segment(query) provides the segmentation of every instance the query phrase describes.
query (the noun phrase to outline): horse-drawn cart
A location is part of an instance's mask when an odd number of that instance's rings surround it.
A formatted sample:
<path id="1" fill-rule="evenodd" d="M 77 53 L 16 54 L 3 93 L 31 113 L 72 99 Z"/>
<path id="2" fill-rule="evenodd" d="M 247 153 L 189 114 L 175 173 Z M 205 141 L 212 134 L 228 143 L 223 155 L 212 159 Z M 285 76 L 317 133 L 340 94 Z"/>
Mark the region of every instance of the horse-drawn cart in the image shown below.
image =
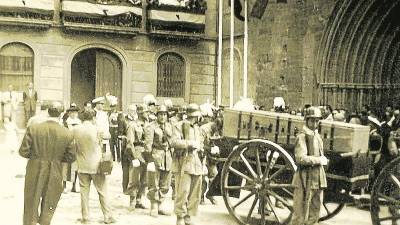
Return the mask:
<path id="1" fill-rule="evenodd" d="M 220 160 L 224 162 L 221 175 L 221 191 L 226 206 L 229 212 L 239 224 L 285 224 L 290 221 L 293 208 L 293 193 L 292 178 L 297 168 L 294 158 L 294 144 L 297 133 L 301 131 L 305 121 L 302 117 L 285 114 L 259 111 L 248 112 L 228 109 L 224 113 L 223 137 L 214 143 L 221 148 L 221 156 Z M 370 130 L 368 126 L 364 126 L 338 122 L 321 121 L 319 130 L 324 143 L 324 151 L 329 161 L 327 172 L 328 187 L 325 191 L 323 205 L 321 212 L 321 221 L 331 218 L 341 211 L 346 203 L 354 203 L 370 186 L 374 155 L 369 146 Z M 370 199 L 372 221 L 375 225 L 390 224 L 394 221 L 400 221 L 400 173 L 398 169 L 400 165 L 400 158 L 394 160 L 385 167 L 375 179 Z"/>

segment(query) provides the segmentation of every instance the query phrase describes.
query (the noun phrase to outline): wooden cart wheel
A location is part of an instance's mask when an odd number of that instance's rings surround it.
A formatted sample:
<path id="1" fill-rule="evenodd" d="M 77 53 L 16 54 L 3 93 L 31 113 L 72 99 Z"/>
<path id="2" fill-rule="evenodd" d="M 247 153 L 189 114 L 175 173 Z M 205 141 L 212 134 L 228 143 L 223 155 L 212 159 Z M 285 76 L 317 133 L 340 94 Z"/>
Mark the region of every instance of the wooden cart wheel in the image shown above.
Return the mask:
<path id="1" fill-rule="evenodd" d="M 371 204 L 370 208 L 372 221 L 374 225 L 395 224 L 400 224 L 400 157 L 395 159 L 386 165 L 376 179 L 373 188 L 371 195 Z"/>
<path id="2" fill-rule="evenodd" d="M 319 221 L 324 221 L 332 218 L 335 216 L 344 208 L 345 204 L 343 203 L 337 203 L 327 202 L 323 202 L 323 204 L 320 211 L 320 216 Z"/>
<path id="3" fill-rule="evenodd" d="M 293 209 L 293 188 L 291 184 L 294 172 L 296 171 L 296 166 L 293 159 L 288 152 L 278 145 L 272 142 L 264 140 L 252 140 L 236 147 L 230 154 L 225 163 L 222 171 L 221 184 L 221 189 L 225 204 L 229 212 L 240 225 L 255 224 L 286 224 L 290 220 Z"/>

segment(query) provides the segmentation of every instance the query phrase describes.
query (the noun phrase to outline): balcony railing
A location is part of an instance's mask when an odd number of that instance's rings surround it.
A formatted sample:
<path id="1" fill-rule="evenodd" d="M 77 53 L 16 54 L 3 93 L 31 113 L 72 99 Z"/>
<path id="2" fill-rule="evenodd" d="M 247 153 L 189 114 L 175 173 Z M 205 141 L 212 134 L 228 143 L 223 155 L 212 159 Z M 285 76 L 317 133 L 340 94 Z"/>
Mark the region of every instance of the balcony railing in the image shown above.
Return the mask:
<path id="1" fill-rule="evenodd" d="M 3 1 L 5 2 L 0 1 L 0 25 L 14 25 L 27 27 L 44 28 L 49 28 L 52 22 L 53 18 L 53 11 L 54 9 L 53 2 L 45 1 L 39 1 L 38 5 L 31 2 L 24 4 L 20 1 L 16 0 L 12 1 L 8 0 Z"/>

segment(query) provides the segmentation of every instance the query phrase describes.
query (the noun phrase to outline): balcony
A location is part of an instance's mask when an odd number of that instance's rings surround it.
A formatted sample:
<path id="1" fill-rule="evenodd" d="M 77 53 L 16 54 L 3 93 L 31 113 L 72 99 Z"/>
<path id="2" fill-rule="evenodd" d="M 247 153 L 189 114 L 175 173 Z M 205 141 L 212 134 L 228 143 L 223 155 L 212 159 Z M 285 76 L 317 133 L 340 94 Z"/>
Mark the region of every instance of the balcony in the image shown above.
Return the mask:
<path id="1" fill-rule="evenodd" d="M 150 2 L 148 8 L 148 17 L 149 33 L 154 36 L 164 36 L 178 38 L 200 39 L 204 36 L 205 24 L 205 20 L 206 2 L 202 0 L 184 0 L 180 1 L 174 0 L 160 0 L 156 1 Z"/>
<path id="2" fill-rule="evenodd" d="M 54 4 L 54 0 L 37 0 L 33 1 L 11 0 L 0 0 L 0 25 L 15 26 L 32 27 L 36 29 L 46 29 L 50 27 L 52 23 L 53 18 Z"/>
<path id="3" fill-rule="evenodd" d="M 123 2 L 119 1 L 115 3 L 111 1 L 107 4 L 100 1 L 94 3 L 87 1 L 66 0 L 62 2 L 62 19 L 65 30 L 90 32 L 113 33 L 132 35 L 135 35 L 140 29 L 142 21 L 142 10 L 140 1 L 135 4 L 130 1 Z"/>

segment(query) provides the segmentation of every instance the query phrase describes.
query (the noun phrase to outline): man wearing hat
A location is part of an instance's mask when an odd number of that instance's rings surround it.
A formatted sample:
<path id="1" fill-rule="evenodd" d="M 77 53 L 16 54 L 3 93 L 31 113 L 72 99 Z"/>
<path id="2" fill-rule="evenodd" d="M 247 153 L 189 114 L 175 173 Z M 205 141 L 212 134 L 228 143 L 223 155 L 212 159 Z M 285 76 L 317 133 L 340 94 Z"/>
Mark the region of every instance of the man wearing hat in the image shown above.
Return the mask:
<path id="1" fill-rule="evenodd" d="M 39 224 L 44 225 L 50 225 L 53 216 L 63 190 L 62 179 L 62 162 L 71 162 L 75 161 L 75 151 L 72 132 L 60 125 L 58 119 L 63 109 L 61 102 L 52 102 L 48 110 L 49 118 L 44 122 L 30 125 L 27 129 L 20 148 L 19 153 L 21 156 L 28 159 L 26 169 L 24 195 L 24 206 L 23 225 Z M 38 207 L 40 207 L 40 215 L 39 212 Z"/>
<path id="2" fill-rule="evenodd" d="M 156 98 L 151 94 L 147 94 L 149 95 L 144 96 L 143 101 L 146 106 L 147 104 L 147 106 L 149 110 L 149 118 L 150 122 L 155 121 L 157 116 L 156 117 L 157 107 L 156 109 L 157 102 Z"/>
<path id="3" fill-rule="evenodd" d="M 176 129 L 177 133 L 175 142 L 173 146 L 175 151 L 175 157 L 173 169 L 175 176 L 176 195 L 174 207 L 174 211 L 177 216 L 176 225 L 191 224 L 191 216 L 196 216 L 201 197 L 202 181 L 202 176 L 204 173 L 204 165 L 203 161 L 204 156 L 203 143 L 203 137 L 200 132 L 198 121 L 201 115 L 198 104 L 189 104 L 187 108 L 187 120 L 182 121 L 181 125 Z"/>
<path id="4" fill-rule="evenodd" d="M 128 156 L 131 161 L 129 169 L 129 182 L 127 187 L 126 194 L 130 196 L 130 209 L 133 210 L 136 208 L 146 209 L 142 202 L 142 196 L 144 195 L 146 186 L 146 173 L 147 165 L 142 153 L 145 151 L 144 146 L 144 130 L 148 123 L 148 110 L 146 105 L 142 104 L 137 106 L 137 111 L 138 119 L 129 124 L 127 134 L 127 147 L 126 152 Z"/>
<path id="5" fill-rule="evenodd" d="M 326 175 L 323 166 L 327 164 L 327 159 L 323 153 L 323 144 L 322 139 L 318 132 L 319 119 L 322 119 L 322 114 L 320 108 L 312 106 L 304 110 L 305 124 L 302 131 L 297 136 L 295 148 L 295 159 L 299 169 L 295 172 L 292 183 L 295 188 L 294 190 L 293 203 L 293 213 L 291 221 L 291 225 L 296 225 L 317 224 L 319 219 L 322 189 L 327 187 Z"/>
<path id="6" fill-rule="evenodd" d="M 157 119 L 149 124 L 145 129 L 145 152 L 144 157 L 149 166 L 147 166 L 148 172 L 147 174 L 148 178 L 148 192 L 147 196 L 151 203 L 150 215 L 154 217 L 158 215 L 169 215 L 163 207 L 163 204 L 165 197 L 169 190 L 171 179 L 172 150 L 173 136 L 173 127 L 168 121 L 168 110 L 164 105 L 160 105 L 156 113 Z"/>
<path id="7" fill-rule="evenodd" d="M 105 98 L 103 97 L 99 97 L 95 99 L 91 102 L 95 105 L 94 111 L 95 109 L 96 115 L 96 125 L 101 133 L 103 134 L 103 137 L 109 137 L 111 136 L 109 130 L 109 119 L 107 114 L 108 113 L 104 111 Z M 102 142 L 103 146 L 103 149 L 110 150 L 110 144 L 109 139 L 103 138 Z"/>

